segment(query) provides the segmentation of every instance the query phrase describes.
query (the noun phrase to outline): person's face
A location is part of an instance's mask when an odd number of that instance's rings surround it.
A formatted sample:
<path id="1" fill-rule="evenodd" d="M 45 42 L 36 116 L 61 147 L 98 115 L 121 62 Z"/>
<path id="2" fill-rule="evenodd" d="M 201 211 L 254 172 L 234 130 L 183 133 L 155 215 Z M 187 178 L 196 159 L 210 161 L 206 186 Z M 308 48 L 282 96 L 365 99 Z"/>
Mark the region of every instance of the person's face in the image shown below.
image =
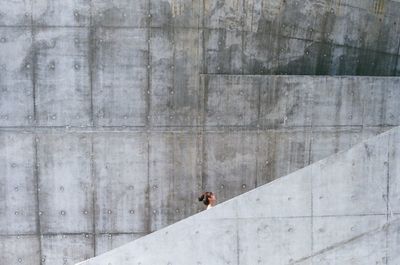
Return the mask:
<path id="1" fill-rule="evenodd" d="M 213 193 L 209 198 L 209 200 L 212 205 L 215 204 L 216 200 L 216 197 Z"/>

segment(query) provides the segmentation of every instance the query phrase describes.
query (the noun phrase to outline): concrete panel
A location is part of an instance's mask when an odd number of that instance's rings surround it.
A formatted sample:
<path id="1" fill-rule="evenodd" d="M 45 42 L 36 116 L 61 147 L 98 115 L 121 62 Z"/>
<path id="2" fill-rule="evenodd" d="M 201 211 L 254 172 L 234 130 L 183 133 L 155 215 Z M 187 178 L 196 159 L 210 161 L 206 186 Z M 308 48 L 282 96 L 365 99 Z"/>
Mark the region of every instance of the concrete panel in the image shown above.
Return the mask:
<path id="1" fill-rule="evenodd" d="M 391 75 L 398 42 L 397 36 L 399 28 L 395 26 L 398 22 L 398 16 L 391 14 L 400 8 L 398 3 L 390 2 L 390 10 L 388 2 L 384 4 L 376 1 L 362 1 L 347 3 L 338 2 L 332 3 L 311 0 L 286 2 L 278 1 L 260 1 L 244 1 L 243 5 L 244 13 L 244 27 L 247 33 L 244 39 L 244 58 L 245 62 L 244 73 L 255 74 L 267 73 L 284 74 L 325 74 L 384 75 Z M 345 55 L 338 63 L 335 57 L 336 50 L 344 50 Z M 225 17 L 221 23 L 228 21 Z M 237 10 L 231 10 L 232 14 Z"/>
<path id="2" fill-rule="evenodd" d="M 254 219 L 248 220 L 244 219 L 239 221 L 239 264 L 286 264 L 303 257 L 311 254 L 311 239 L 310 235 L 311 229 L 311 218 L 292 218 L 288 219 L 284 218 L 272 219 Z"/>
<path id="3" fill-rule="evenodd" d="M 262 84 L 260 92 L 260 114 L 259 123 L 263 126 L 269 127 L 302 126 L 307 126 L 311 125 L 311 108 L 313 92 L 311 88 L 315 85 L 316 81 L 311 78 L 307 77 L 302 78 L 302 82 L 299 82 L 296 78 L 290 77 L 279 76 L 277 77 L 263 78 L 259 80 Z"/>
<path id="4" fill-rule="evenodd" d="M 219 28 L 234 29 L 238 29 L 242 28 L 243 24 L 243 0 L 236 1 L 234 0 L 216 0 L 218 1 L 203 0 L 203 12 L 204 27 L 209 28 Z"/>
<path id="5" fill-rule="evenodd" d="M 89 136 L 76 134 L 64 135 L 39 135 L 38 152 L 39 174 L 39 196 L 41 232 L 46 233 L 72 233 L 93 232 L 93 185 L 91 173 L 91 141 Z"/>
<path id="6" fill-rule="evenodd" d="M 364 143 L 360 144 L 346 152 L 339 155 L 334 155 L 327 159 L 313 165 L 313 212 L 315 216 L 328 215 L 343 215 L 366 214 L 386 214 L 387 183 L 388 169 L 388 138 L 384 134 Z"/>
<path id="7" fill-rule="evenodd" d="M 0 126 L 17 126 L 30 125 L 33 123 L 34 115 L 33 85 L 32 80 L 33 73 L 32 72 L 32 55 L 30 51 L 32 46 L 32 38 L 30 29 L 26 28 L 11 28 L 1 27 L 0 30 Z M 4 4 L 2 2 L 0 6 Z"/>
<path id="8" fill-rule="evenodd" d="M 205 135 L 205 141 L 203 173 L 203 189 L 209 191 L 216 192 L 218 202 L 224 201 L 254 188 L 256 184 L 256 160 L 257 134 L 249 132 L 245 133 L 241 132 L 210 132 Z"/>
<path id="9" fill-rule="evenodd" d="M 151 54 L 151 93 L 151 99 L 150 116 L 151 124 L 156 125 L 167 125 L 176 118 L 172 115 L 174 111 L 173 106 L 173 97 L 175 93 L 174 88 L 174 72 L 175 46 L 174 48 L 175 34 L 174 29 L 168 30 L 152 29 L 151 34 L 150 48 Z"/>
<path id="10" fill-rule="evenodd" d="M 398 239 L 399 231 L 399 219 L 390 222 L 385 225 L 378 226 L 369 230 L 362 234 L 349 240 L 344 241 L 326 248 L 312 256 L 295 262 L 292 264 L 299 264 L 303 265 L 310 264 L 379 264 L 397 264 L 399 255 L 399 243 Z"/>
<path id="11" fill-rule="evenodd" d="M 96 235 L 96 245 L 95 249 L 96 251 L 95 256 L 97 256 L 107 252 L 113 249 L 121 246 L 137 239 L 145 235 L 143 234 L 98 234 L 100 235 Z"/>
<path id="12" fill-rule="evenodd" d="M 400 214 L 400 164 L 397 162 L 400 156 L 400 133 L 394 129 L 393 131 L 389 132 L 389 144 L 390 150 L 388 159 L 389 165 L 389 184 L 388 182 L 389 187 L 388 214 L 390 215 L 394 213 Z"/>
<path id="13" fill-rule="evenodd" d="M 369 235 L 360 238 L 343 245 L 340 245 L 332 250 L 326 252 L 316 256 L 312 258 L 312 264 L 319 264 L 323 265 L 336 264 L 374 264 L 381 265 L 386 264 L 386 232 L 381 232 L 379 233 L 373 233 Z"/>
<path id="14" fill-rule="evenodd" d="M 185 0 L 181 1 L 171 0 L 150 0 L 151 12 L 151 27 L 159 27 L 163 28 L 168 27 L 177 27 L 181 28 L 192 27 L 196 28 L 201 26 L 202 13 L 203 7 L 203 0 L 195 1 L 191 1 Z"/>
<path id="15" fill-rule="evenodd" d="M 90 1 L 82 0 L 68 0 L 60 1 L 44 0 L 39 1 L 33 1 L 32 7 L 33 13 L 33 20 L 35 25 L 46 26 L 90 26 L 90 9 L 91 5 Z"/>
<path id="16" fill-rule="evenodd" d="M 364 103 L 364 125 L 395 125 L 399 124 L 400 115 L 398 105 L 398 101 L 396 98 L 400 93 L 399 86 L 400 88 L 400 82 L 395 78 L 370 78 L 366 77 L 364 83 L 365 81 L 365 86 L 362 91 L 362 95 L 361 96 Z M 381 87 L 381 90 L 376 88 Z"/>
<path id="17" fill-rule="evenodd" d="M 357 47 L 364 46 L 370 49 L 381 49 L 389 46 L 394 47 L 396 42 L 395 38 L 397 27 L 392 26 L 398 19 L 395 12 L 399 10 L 399 5 L 393 1 L 388 1 L 384 4 L 373 0 L 365 1 L 337 2 L 331 3 L 312 0 L 308 1 L 301 1 L 283 2 L 276 0 L 266 2 L 257 0 L 244 3 L 244 14 L 245 30 L 255 32 L 269 32 L 276 35 L 280 35 L 293 38 L 309 39 L 315 41 L 321 41 L 334 42 L 340 45 L 357 46 Z M 380 46 L 376 44 L 381 39 L 387 42 L 387 46 Z"/>
<path id="18" fill-rule="evenodd" d="M 395 78 L 372 78 L 342 77 L 338 78 L 328 77 L 271 76 L 215 75 L 203 76 L 202 85 L 205 90 L 205 124 L 210 126 L 239 125 L 253 126 L 258 125 L 270 128 L 298 126 L 359 126 L 363 125 L 372 126 L 392 126 L 399 123 L 398 116 L 400 116 L 396 107 L 396 99 L 399 95 L 398 84 L 399 80 Z"/>
<path id="19" fill-rule="evenodd" d="M 39 240 L 37 236 L 0 236 L 0 260 L 2 264 L 16 265 L 25 264 L 40 264 L 40 246 Z"/>
<path id="20" fill-rule="evenodd" d="M 394 265 L 399 264 L 400 260 L 400 223 L 398 218 L 397 220 L 393 221 L 389 227 L 388 226 L 387 235 L 388 248 L 387 253 L 387 264 L 390 265 Z"/>
<path id="21" fill-rule="evenodd" d="M 248 74 L 278 74 L 282 75 L 291 74 L 316 74 L 319 69 L 316 65 L 317 61 L 317 44 L 314 43 L 308 40 L 300 39 L 295 39 L 267 32 L 245 32 L 243 38 L 243 73 Z M 280 28 L 278 24 L 276 28 Z"/>
<path id="22" fill-rule="evenodd" d="M 94 138 L 94 158 L 96 179 L 95 184 L 96 190 L 95 194 L 96 200 L 96 231 L 101 233 L 136 232 L 145 232 L 149 231 L 148 224 L 148 204 L 147 200 L 148 184 L 148 147 L 146 135 L 140 133 L 134 134 L 127 134 L 117 133 L 115 134 L 105 134 L 99 135 Z"/>
<path id="23" fill-rule="evenodd" d="M 31 12 L 32 0 L 18 0 L 14 1 L 0 1 L 0 25 L 16 26 L 25 25 L 31 25 Z"/>
<path id="24" fill-rule="evenodd" d="M 259 80 L 252 77 L 230 76 L 221 76 L 216 78 L 212 78 L 204 80 L 205 86 L 205 97 L 206 101 L 205 112 L 205 126 L 249 126 L 257 124 L 259 115 Z"/>
<path id="25" fill-rule="evenodd" d="M 232 74 L 241 74 L 243 69 L 243 64 L 242 60 L 243 54 L 243 32 L 235 30 L 219 29 L 212 30 L 210 29 L 203 29 L 202 33 L 202 37 L 204 53 L 204 68 L 203 72 L 207 73 Z"/>
<path id="26" fill-rule="evenodd" d="M 37 219 L 37 214 L 36 185 L 34 171 L 35 166 L 33 137 L 29 134 L 16 134 L 4 132 L 0 134 L 0 166 L 1 170 L 0 175 L 0 234 L 4 235 L 27 234 L 33 234 L 38 232 L 36 223 Z"/>
<path id="27" fill-rule="evenodd" d="M 286 131 L 287 130 L 271 131 L 266 131 L 258 133 L 257 154 L 257 186 L 267 183 L 275 179 L 295 171 L 309 164 L 310 144 L 310 132 L 302 128 L 294 130 Z"/>
<path id="28" fill-rule="evenodd" d="M 397 28 L 392 26 L 396 19 L 387 10 L 381 10 L 382 14 L 376 14 L 375 10 L 380 4 L 379 2 L 370 0 L 363 3 L 360 2 L 355 5 L 363 8 L 354 8 L 354 6 L 348 5 L 342 5 L 334 8 L 333 13 L 335 16 L 332 26 L 332 31 L 328 37 L 330 39 L 337 40 L 339 44 L 350 46 L 365 46 L 380 51 L 384 50 L 384 46 L 378 42 L 385 41 L 386 43 L 386 48 L 390 47 L 390 53 L 394 52 L 395 46 L 398 40 L 394 37 L 399 33 L 396 34 Z M 359 21 L 364 21 L 365 25 L 365 29 L 360 29 Z M 384 4 L 384 9 L 385 9 L 391 0 Z M 366 34 L 366 29 L 368 29 L 368 34 Z M 374 9 L 374 13 L 370 11 Z M 393 4 L 393 8 L 396 9 L 396 8 Z"/>
<path id="29" fill-rule="evenodd" d="M 196 164 L 199 158 L 198 151 L 200 140 L 196 134 L 182 133 L 152 133 L 150 136 L 149 172 L 150 188 L 151 231 L 157 230 L 167 225 L 180 220 L 195 213 L 199 204 L 197 198 L 201 192 L 201 178 L 200 173 Z"/>
<path id="30" fill-rule="evenodd" d="M 199 45 L 199 34 L 197 30 L 191 29 L 153 29 L 152 32 L 150 48 L 151 50 L 151 85 L 150 108 L 150 123 L 154 126 L 195 126 L 200 124 L 200 105 L 203 96 L 199 87 L 199 78 L 198 76 L 200 55 L 198 51 Z"/>
<path id="31" fill-rule="evenodd" d="M 119 1 L 97 0 L 92 0 L 92 12 L 94 24 L 98 26 L 121 27 L 135 27 L 137 28 L 146 26 L 149 13 L 149 5 L 147 0 L 137 0 L 133 1 L 125 0 Z"/>
<path id="32" fill-rule="evenodd" d="M 312 167 L 306 167 L 295 172 L 289 175 L 262 186 L 247 193 L 243 194 L 237 202 L 237 211 L 240 218 L 275 218 L 286 217 L 288 218 L 310 216 L 312 215 L 311 208 L 311 189 Z M 249 264 L 253 264 L 252 262 L 248 262 Z"/>
<path id="33" fill-rule="evenodd" d="M 341 242 L 345 242 L 352 239 L 362 234 L 366 231 L 370 231 L 385 224 L 387 221 L 386 215 L 372 215 L 368 216 L 338 216 L 316 217 L 313 218 L 313 252 L 315 253 L 321 251 L 335 245 L 337 245 Z"/>
<path id="34" fill-rule="evenodd" d="M 96 32 L 96 45 L 97 49 L 93 76 L 93 102 L 95 125 L 102 126 L 144 126 L 146 122 L 146 110 L 147 76 L 148 52 L 146 30 L 142 29 L 114 28 L 99 28 Z"/>
<path id="35" fill-rule="evenodd" d="M 389 78 L 384 80 L 386 81 L 383 85 L 387 90 L 386 102 L 385 109 L 385 125 L 396 126 L 400 123 L 400 109 L 398 106 L 398 100 L 395 99 L 399 97 L 400 97 L 400 80 L 397 78 Z M 378 83 L 376 87 L 378 87 Z"/>
<path id="36" fill-rule="evenodd" d="M 35 34 L 35 44 L 37 47 L 36 77 L 35 81 L 37 112 L 38 112 L 38 124 L 44 126 L 86 126 L 90 125 L 91 115 L 91 99 L 89 71 L 88 30 L 83 28 L 48 28 L 39 30 Z"/>
<path id="37" fill-rule="evenodd" d="M 318 79 L 317 83 L 313 88 L 312 124 L 315 126 L 325 126 L 356 125 L 362 125 L 362 115 L 363 109 L 360 100 L 360 94 L 361 84 L 352 78 L 334 78 L 328 77 L 324 78 Z"/>
<path id="38" fill-rule="evenodd" d="M 92 235 L 88 234 L 81 234 L 77 235 L 44 235 L 41 240 L 42 246 L 42 264 L 67 265 L 74 264 L 94 256 L 93 250 L 94 248 L 93 244 L 94 240 Z"/>
<path id="39" fill-rule="evenodd" d="M 348 149 L 362 140 L 362 135 L 363 133 L 360 128 L 356 127 L 347 127 L 343 128 L 339 127 L 325 128 L 314 128 L 311 134 L 311 144 L 310 163 L 312 163 L 327 157 L 332 154 Z M 364 137 L 369 138 L 367 135 Z"/>

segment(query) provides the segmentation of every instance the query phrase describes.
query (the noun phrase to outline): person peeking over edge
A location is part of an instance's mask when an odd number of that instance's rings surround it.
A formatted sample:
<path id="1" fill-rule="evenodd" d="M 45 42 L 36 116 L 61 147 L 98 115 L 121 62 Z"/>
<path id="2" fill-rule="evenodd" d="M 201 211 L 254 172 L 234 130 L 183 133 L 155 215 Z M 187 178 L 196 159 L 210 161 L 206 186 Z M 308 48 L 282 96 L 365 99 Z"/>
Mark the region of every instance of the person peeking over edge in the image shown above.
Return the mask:
<path id="1" fill-rule="evenodd" d="M 216 204 L 216 195 L 211 192 L 204 192 L 198 199 L 200 200 L 198 201 L 203 201 L 203 203 L 208 207 L 205 209 L 209 209 L 215 206 Z"/>

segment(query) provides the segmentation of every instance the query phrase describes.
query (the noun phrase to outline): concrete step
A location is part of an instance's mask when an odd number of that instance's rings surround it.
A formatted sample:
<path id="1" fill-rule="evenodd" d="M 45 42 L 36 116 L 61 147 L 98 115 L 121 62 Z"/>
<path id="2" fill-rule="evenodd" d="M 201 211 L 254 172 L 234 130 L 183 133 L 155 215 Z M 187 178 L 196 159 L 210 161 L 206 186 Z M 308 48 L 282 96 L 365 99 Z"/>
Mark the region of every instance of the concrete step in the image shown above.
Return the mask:
<path id="1" fill-rule="evenodd" d="M 113 265 L 136 264 L 146 265 L 165 264 L 177 265 L 198 264 L 270 264 L 274 265 L 289 264 L 299 261 L 304 261 L 328 248 L 350 240 L 383 225 L 400 216 L 400 126 L 357 145 L 347 151 L 339 153 L 223 203 L 135 241 L 79 264 L 84 265 Z M 400 240 L 387 240 L 394 236 L 387 232 L 380 243 L 388 244 L 384 257 L 385 264 L 381 259 L 370 264 L 396 265 L 395 261 L 399 259 Z M 357 262 L 365 256 L 357 256 L 357 252 L 350 248 L 346 254 L 354 256 L 349 262 L 329 264 L 366 264 Z M 359 253 L 364 253 L 369 246 L 359 245 Z"/>

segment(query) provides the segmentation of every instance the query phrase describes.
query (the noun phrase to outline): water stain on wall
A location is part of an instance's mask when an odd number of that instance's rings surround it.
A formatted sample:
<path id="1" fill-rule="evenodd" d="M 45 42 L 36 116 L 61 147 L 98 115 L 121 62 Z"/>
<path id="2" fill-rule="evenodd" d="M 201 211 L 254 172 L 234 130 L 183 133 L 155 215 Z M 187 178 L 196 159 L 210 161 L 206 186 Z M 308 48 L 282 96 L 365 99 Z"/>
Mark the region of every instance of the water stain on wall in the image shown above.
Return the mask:
<path id="1" fill-rule="evenodd" d="M 170 4 L 171 11 L 172 17 L 176 17 L 182 15 L 184 11 L 184 4 L 182 0 L 172 0 Z"/>
<path id="2" fill-rule="evenodd" d="M 374 10 L 373 10 L 376 14 L 381 15 L 385 13 L 385 0 L 374 0 Z"/>

